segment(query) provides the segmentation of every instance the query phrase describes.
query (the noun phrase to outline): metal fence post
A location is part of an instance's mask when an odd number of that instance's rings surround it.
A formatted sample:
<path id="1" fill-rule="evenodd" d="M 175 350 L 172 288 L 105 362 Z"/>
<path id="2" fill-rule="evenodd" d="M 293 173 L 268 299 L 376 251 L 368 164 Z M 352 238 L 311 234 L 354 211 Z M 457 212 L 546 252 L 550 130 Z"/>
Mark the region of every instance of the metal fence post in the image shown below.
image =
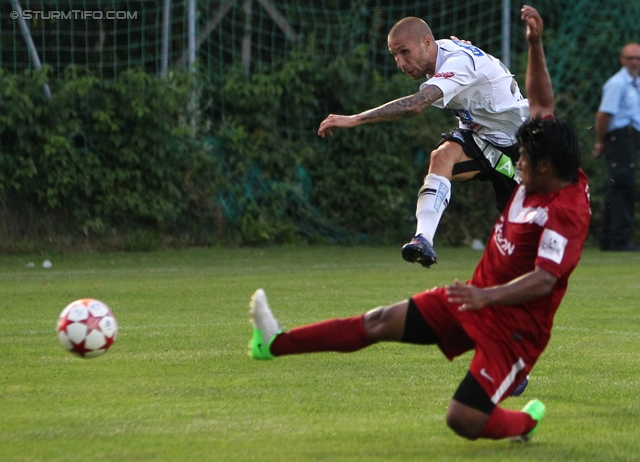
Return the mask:
<path id="1" fill-rule="evenodd" d="M 27 45 L 32 63 L 36 70 L 40 71 L 42 67 L 38 54 L 29 29 L 23 17 L 23 12 L 18 0 L 12 0 L 13 9 L 17 14 L 17 20 L 24 39 Z M 51 99 L 51 92 L 48 83 L 44 82 L 44 93 L 47 100 Z"/>
<path id="2" fill-rule="evenodd" d="M 163 16 L 162 39 L 161 73 L 161 77 L 166 77 L 168 69 L 169 41 L 170 39 L 170 19 L 171 15 L 170 11 L 171 5 L 171 0 L 165 0 L 164 3 Z"/>
<path id="3" fill-rule="evenodd" d="M 510 68 L 510 42 L 511 38 L 510 36 L 511 26 L 510 22 L 511 14 L 511 7 L 510 0 L 503 0 L 502 23 L 502 61 L 504 65 L 508 68 Z"/>

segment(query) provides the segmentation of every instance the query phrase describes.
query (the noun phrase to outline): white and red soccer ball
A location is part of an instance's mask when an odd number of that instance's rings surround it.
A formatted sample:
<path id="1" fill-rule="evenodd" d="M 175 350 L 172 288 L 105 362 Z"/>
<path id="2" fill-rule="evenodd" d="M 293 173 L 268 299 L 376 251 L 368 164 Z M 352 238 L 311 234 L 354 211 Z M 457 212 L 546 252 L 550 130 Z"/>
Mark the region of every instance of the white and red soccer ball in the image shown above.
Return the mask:
<path id="1" fill-rule="evenodd" d="M 57 327 L 58 338 L 65 349 L 84 358 L 92 358 L 104 354 L 111 346 L 117 337 L 118 325 L 116 319 L 107 305 L 100 301 L 86 298 L 74 301 L 66 307 L 59 316 Z"/>

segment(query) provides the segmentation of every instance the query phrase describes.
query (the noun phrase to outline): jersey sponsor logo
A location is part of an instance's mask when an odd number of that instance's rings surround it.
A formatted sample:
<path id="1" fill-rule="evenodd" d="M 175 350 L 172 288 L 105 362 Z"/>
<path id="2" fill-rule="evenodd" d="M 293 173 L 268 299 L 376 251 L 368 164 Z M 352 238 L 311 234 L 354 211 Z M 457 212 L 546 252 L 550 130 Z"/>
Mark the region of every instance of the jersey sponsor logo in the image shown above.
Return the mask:
<path id="1" fill-rule="evenodd" d="M 502 155 L 497 164 L 495 170 L 509 178 L 514 178 L 515 172 L 516 172 L 515 167 L 512 160 L 506 155 Z"/>
<path id="2" fill-rule="evenodd" d="M 455 76 L 455 73 L 453 72 L 438 72 L 432 77 L 437 78 L 443 78 L 447 79 L 451 78 Z"/>
<path id="3" fill-rule="evenodd" d="M 494 241 L 499 251 L 504 255 L 512 255 L 515 249 L 515 245 L 508 240 L 503 234 L 504 222 L 504 218 L 502 215 L 499 220 L 494 227 Z"/>
<path id="4" fill-rule="evenodd" d="M 555 231 L 546 228 L 543 232 L 538 249 L 538 257 L 546 258 L 558 264 L 561 263 L 568 240 L 568 239 Z"/>

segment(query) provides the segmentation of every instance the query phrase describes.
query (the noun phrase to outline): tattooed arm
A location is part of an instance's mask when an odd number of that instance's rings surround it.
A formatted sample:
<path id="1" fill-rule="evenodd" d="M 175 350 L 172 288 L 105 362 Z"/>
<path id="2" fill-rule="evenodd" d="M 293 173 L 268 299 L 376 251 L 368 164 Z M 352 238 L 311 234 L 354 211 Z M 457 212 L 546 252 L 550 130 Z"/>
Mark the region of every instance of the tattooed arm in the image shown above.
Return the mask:
<path id="1" fill-rule="evenodd" d="M 427 85 L 423 90 L 412 95 L 395 100 L 373 109 L 364 112 L 354 117 L 358 118 L 360 123 L 373 123 L 394 120 L 421 113 L 425 109 L 438 99 L 442 98 L 443 94 L 439 87 L 432 85 Z"/>
<path id="2" fill-rule="evenodd" d="M 355 115 L 347 116 L 331 114 L 321 123 L 317 134 L 323 138 L 326 134 L 333 135 L 333 129 L 338 128 L 350 128 L 361 124 L 395 120 L 418 114 L 420 113 L 443 96 L 442 90 L 434 85 L 427 85 L 424 89 L 412 95 L 398 99 Z"/>

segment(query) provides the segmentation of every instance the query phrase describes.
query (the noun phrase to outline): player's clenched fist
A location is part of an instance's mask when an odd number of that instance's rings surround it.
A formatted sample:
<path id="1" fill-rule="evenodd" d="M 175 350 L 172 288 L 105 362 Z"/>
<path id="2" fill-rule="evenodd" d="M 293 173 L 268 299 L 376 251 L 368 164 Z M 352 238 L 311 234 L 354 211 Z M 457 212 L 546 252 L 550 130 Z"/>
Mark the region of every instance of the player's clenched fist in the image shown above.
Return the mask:
<path id="1" fill-rule="evenodd" d="M 528 5 L 524 5 L 521 10 L 522 15 L 521 19 L 527 23 L 526 38 L 531 42 L 540 40 L 543 28 L 543 22 L 541 17 L 536 9 Z"/>

